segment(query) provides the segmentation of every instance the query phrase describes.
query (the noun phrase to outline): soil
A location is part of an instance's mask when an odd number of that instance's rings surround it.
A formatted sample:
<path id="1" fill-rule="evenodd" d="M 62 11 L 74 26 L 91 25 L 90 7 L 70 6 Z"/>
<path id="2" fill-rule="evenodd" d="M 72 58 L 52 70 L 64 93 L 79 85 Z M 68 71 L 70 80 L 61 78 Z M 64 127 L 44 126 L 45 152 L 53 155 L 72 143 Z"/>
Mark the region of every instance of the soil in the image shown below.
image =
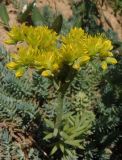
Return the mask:
<path id="1" fill-rule="evenodd" d="M 113 9 L 112 9 L 107 1 L 104 1 L 104 3 L 100 3 L 100 1 L 98 1 L 97 6 L 99 13 L 101 18 L 100 19 L 103 26 L 106 31 L 111 28 L 113 31 L 117 33 L 119 41 L 120 40 L 122 40 L 122 16 L 121 16 L 117 13 L 114 12 Z"/>

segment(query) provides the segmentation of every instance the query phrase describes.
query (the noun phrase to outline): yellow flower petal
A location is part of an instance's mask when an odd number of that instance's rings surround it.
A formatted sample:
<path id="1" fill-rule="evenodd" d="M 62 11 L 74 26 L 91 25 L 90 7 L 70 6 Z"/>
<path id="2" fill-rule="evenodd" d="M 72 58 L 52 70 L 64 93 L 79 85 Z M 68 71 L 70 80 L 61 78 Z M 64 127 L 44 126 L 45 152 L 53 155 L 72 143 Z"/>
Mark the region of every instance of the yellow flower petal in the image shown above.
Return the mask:
<path id="1" fill-rule="evenodd" d="M 90 59 L 91 58 L 87 55 L 83 55 L 85 56 L 80 57 L 80 63 L 81 65 L 89 61 Z"/>
<path id="2" fill-rule="evenodd" d="M 78 71 L 80 69 L 80 65 L 76 63 L 73 64 L 75 65 L 71 66 Z"/>
<path id="3" fill-rule="evenodd" d="M 107 63 L 110 64 L 116 64 L 117 62 L 118 61 L 114 58 L 112 57 L 107 57 L 106 60 Z"/>
<path id="4" fill-rule="evenodd" d="M 16 71 L 15 76 L 18 78 L 23 76 L 24 72 L 24 70 L 22 69 L 20 69 Z"/>
<path id="5" fill-rule="evenodd" d="M 46 70 L 42 72 L 41 75 L 45 77 L 48 77 L 53 76 L 52 72 L 50 70 Z"/>
<path id="6" fill-rule="evenodd" d="M 13 70 L 17 67 L 17 63 L 13 62 L 9 62 L 11 63 L 6 64 L 6 67 Z"/>
<path id="7" fill-rule="evenodd" d="M 90 60 L 90 57 L 87 55 L 85 55 L 81 57 L 76 60 L 72 67 L 77 70 L 79 70 L 81 66 L 82 65 L 86 63 Z"/>
<path id="8" fill-rule="evenodd" d="M 106 61 L 102 61 L 101 66 L 103 70 L 106 70 L 108 68 L 107 65 Z"/>
<path id="9" fill-rule="evenodd" d="M 108 52 L 108 56 L 111 57 L 113 57 L 113 53 L 112 52 Z"/>

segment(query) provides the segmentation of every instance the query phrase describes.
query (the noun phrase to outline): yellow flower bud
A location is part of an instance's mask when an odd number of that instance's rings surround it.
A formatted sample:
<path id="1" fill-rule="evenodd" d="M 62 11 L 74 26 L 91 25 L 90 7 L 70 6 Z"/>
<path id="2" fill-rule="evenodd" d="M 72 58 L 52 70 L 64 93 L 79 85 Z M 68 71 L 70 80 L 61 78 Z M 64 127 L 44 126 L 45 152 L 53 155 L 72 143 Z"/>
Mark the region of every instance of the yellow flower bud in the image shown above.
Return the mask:
<path id="1" fill-rule="evenodd" d="M 74 63 L 72 67 L 78 71 L 80 69 L 80 65 L 78 63 Z"/>
<path id="2" fill-rule="evenodd" d="M 7 64 L 6 67 L 13 70 L 17 67 L 17 63 L 13 62 L 11 62 Z"/>
<path id="3" fill-rule="evenodd" d="M 113 53 L 112 52 L 108 52 L 108 56 L 111 57 L 113 57 Z"/>
<path id="4" fill-rule="evenodd" d="M 91 58 L 87 55 L 83 55 L 85 56 L 80 57 L 80 63 L 81 65 L 89 61 L 90 59 Z"/>
<path id="5" fill-rule="evenodd" d="M 107 57 L 106 60 L 107 63 L 110 64 L 116 64 L 117 62 L 117 60 L 116 59 L 111 57 Z"/>
<path id="6" fill-rule="evenodd" d="M 24 70 L 22 69 L 20 69 L 16 71 L 15 76 L 18 78 L 23 76 L 24 72 Z"/>
<path id="7" fill-rule="evenodd" d="M 50 70 L 46 70 L 42 72 L 41 75 L 45 77 L 48 77 L 53 76 L 52 72 Z"/>
<path id="8" fill-rule="evenodd" d="M 79 70 L 81 66 L 82 65 L 89 61 L 90 57 L 87 55 L 85 55 L 81 57 L 76 60 L 72 67 L 77 70 Z"/>
<path id="9" fill-rule="evenodd" d="M 108 68 L 107 65 L 106 61 L 102 61 L 101 66 L 103 70 L 106 70 Z"/>

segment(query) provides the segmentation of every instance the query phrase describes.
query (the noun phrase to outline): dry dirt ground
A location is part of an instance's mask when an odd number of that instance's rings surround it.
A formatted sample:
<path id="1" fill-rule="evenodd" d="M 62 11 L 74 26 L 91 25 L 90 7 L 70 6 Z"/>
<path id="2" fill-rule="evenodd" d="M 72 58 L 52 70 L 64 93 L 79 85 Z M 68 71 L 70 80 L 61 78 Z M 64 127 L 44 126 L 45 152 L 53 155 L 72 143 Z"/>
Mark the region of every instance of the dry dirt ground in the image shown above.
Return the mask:
<path id="1" fill-rule="evenodd" d="M 119 40 L 122 40 L 122 15 L 121 17 L 118 13 L 114 13 L 114 12 L 113 10 L 107 2 L 108 1 L 104 1 L 104 2 L 103 4 L 102 0 L 98 0 L 100 1 L 97 1 L 97 7 L 101 18 L 100 19 L 103 26 L 106 31 L 111 28 L 111 29 L 117 33 Z"/>
<path id="2" fill-rule="evenodd" d="M 98 3 L 97 5 L 99 12 L 101 16 L 101 22 L 103 25 L 105 30 L 109 30 L 107 29 L 111 28 L 116 32 L 117 32 L 119 39 L 122 40 L 122 17 L 118 16 L 115 16 L 113 11 L 108 4 L 105 3 L 103 4 Z M 37 7 L 41 8 L 42 7 L 45 5 L 50 5 L 54 12 L 58 12 L 62 13 L 63 16 L 68 19 L 72 17 L 73 15 L 70 3 L 73 1 L 77 2 L 82 0 L 37 0 Z M 8 4 L 7 5 L 7 9 L 9 14 L 10 20 L 10 26 L 11 26 L 18 23 L 17 20 L 17 11 L 13 5 L 11 1 L 12 0 L 6 0 Z M 4 26 L 0 26 L 0 44 L 3 44 L 5 45 L 8 51 L 10 52 L 14 51 L 13 46 L 9 46 L 4 44 L 4 41 L 6 38 L 7 40 L 7 31 L 2 27 Z M 28 2 L 28 3 L 32 1 L 33 0 L 27 0 Z M 3 0 L 4 2 L 6 1 L 4 0 Z M 21 0 L 17 0 L 19 1 Z M 1 3 L 1 0 L 0 1 Z"/>

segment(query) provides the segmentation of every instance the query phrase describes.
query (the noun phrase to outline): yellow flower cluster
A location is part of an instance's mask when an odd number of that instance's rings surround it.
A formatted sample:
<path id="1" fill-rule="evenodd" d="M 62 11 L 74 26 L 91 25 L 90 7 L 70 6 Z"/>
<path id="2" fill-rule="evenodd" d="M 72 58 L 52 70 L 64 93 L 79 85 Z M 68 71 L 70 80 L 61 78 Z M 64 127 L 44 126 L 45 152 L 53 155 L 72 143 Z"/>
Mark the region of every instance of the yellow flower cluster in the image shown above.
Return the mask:
<path id="1" fill-rule="evenodd" d="M 41 27 L 40 26 L 36 27 L 29 26 L 29 27 L 24 24 L 23 24 L 19 26 L 14 26 L 10 32 L 9 31 L 8 36 L 11 38 L 5 41 L 8 44 L 16 44 L 18 42 L 25 42 L 30 46 L 34 48 L 38 48 L 41 50 L 39 51 L 51 50 L 55 49 L 55 48 L 57 44 L 57 42 L 56 44 L 58 38 L 57 33 L 50 29 L 49 30 L 47 26 Z"/>
<path id="2" fill-rule="evenodd" d="M 13 27 L 9 34 L 10 39 L 5 42 L 11 44 L 19 42 L 23 42 L 27 45 L 23 45 L 19 48 L 18 53 L 15 53 L 11 54 L 13 61 L 7 64 L 8 69 L 16 70 L 16 75 L 17 77 L 21 77 L 24 73 L 28 67 L 33 68 L 37 70 L 41 73 L 42 76 L 48 77 L 53 76 L 61 71 L 64 66 L 68 65 L 72 68 L 77 69 L 75 70 L 80 70 L 81 66 L 85 64 L 94 58 L 99 58 L 101 65 L 101 66 L 104 70 L 107 69 L 108 64 L 116 64 L 117 60 L 113 57 L 113 55 L 111 51 L 113 47 L 110 40 L 108 40 L 105 36 L 101 35 L 92 36 L 85 33 L 83 29 L 79 28 L 72 28 L 68 34 L 64 36 L 59 36 L 52 30 L 45 26 L 33 27 L 31 26 L 29 27 L 24 24 L 22 25 L 17 27 Z"/>

